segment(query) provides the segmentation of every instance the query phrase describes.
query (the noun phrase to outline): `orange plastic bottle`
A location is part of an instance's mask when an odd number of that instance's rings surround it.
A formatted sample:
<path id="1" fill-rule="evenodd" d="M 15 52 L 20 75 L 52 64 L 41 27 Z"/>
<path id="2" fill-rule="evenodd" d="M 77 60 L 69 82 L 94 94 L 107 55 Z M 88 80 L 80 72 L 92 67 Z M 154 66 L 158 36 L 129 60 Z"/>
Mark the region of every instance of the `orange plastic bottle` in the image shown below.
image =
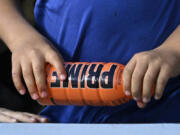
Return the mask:
<path id="1" fill-rule="evenodd" d="M 123 89 L 122 73 L 125 66 L 118 63 L 106 63 L 96 62 L 92 63 L 84 62 L 76 62 L 72 63 L 68 62 L 70 63 L 65 63 L 65 66 L 68 76 L 67 80 L 61 82 L 57 76 L 57 74 L 55 68 L 49 65 L 47 67 L 47 71 L 48 95 L 49 95 L 47 98 L 38 100 L 40 104 L 45 105 L 82 105 L 103 106 L 111 106 L 120 105 L 125 103 L 132 99 L 132 97 L 128 97 L 124 94 Z"/>

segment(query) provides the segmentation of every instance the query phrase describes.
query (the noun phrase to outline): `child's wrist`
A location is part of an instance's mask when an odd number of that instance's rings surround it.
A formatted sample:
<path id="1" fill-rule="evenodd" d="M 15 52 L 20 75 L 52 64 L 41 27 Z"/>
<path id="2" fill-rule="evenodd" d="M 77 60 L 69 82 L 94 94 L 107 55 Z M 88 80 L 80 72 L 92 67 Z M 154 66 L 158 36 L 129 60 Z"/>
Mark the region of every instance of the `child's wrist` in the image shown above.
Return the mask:
<path id="1" fill-rule="evenodd" d="M 158 50 L 163 51 L 169 53 L 170 52 L 179 57 L 180 57 L 180 49 L 172 46 L 170 45 L 163 44 L 157 48 L 155 49 Z"/>

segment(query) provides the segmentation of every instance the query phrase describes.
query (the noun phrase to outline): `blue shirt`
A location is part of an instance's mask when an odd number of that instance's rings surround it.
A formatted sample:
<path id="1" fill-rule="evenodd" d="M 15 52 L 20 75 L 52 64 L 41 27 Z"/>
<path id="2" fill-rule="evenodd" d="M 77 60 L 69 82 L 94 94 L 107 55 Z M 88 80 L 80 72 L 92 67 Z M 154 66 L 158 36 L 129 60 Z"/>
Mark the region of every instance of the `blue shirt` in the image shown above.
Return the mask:
<path id="1" fill-rule="evenodd" d="M 126 64 L 132 57 L 136 53 L 153 49 L 161 45 L 180 23 L 180 0 L 45 0 L 37 0 L 35 8 L 35 18 L 38 30 L 54 43 L 66 61 L 103 62 L 116 62 Z M 49 106 L 40 114 L 47 117 L 53 122 L 74 123 L 108 123 L 131 122 L 175 122 L 180 121 L 180 106 L 178 102 L 180 102 L 180 76 L 169 80 L 165 90 L 163 98 L 159 101 L 152 100 L 145 109 L 139 109 L 133 100 L 123 105 L 112 107 L 73 106 Z"/>

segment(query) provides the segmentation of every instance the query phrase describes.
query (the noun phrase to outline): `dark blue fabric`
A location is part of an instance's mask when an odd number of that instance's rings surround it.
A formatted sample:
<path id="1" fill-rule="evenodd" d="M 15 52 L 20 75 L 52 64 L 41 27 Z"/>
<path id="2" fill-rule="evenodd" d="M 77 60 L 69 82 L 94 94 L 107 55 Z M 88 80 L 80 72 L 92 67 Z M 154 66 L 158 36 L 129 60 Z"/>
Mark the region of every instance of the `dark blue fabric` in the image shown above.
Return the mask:
<path id="1" fill-rule="evenodd" d="M 35 18 L 38 30 L 54 43 L 66 61 L 105 62 L 117 62 L 125 64 L 130 60 L 135 53 L 150 50 L 155 48 L 162 44 L 165 40 L 180 23 L 180 0 L 45 0 L 37 0 L 35 10 Z M 144 109 L 137 108 L 136 104 L 133 100 L 123 105 L 114 107 L 68 106 L 49 106 L 40 114 L 47 117 L 53 122 L 74 123 L 109 123 L 132 122 L 180 122 L 180 77 L 176 77 L 171 79 L 168 83 L 161 101 L 153 101 Z"/>

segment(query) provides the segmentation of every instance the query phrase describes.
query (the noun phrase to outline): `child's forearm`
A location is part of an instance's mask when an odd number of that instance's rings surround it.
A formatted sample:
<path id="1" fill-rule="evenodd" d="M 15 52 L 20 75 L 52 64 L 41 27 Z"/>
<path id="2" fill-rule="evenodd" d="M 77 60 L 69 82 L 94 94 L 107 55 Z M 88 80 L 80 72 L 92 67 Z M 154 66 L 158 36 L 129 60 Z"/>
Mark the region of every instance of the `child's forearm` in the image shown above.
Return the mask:
<path id="1" fill-rule="evenodd" d="M 20 4 L 20 0 L 1 0 L 0 3 L 0 37 L 7 45 L 11 51 L 16 47 L 19 46 L 17 45 L 23 41 L 21 40 L 25 40 L 30 37 L 35 38 L 37 38 L 42 37 L 36 31 L 24 18 L 21 13 L 20 8 L 19 10 Z"/>

